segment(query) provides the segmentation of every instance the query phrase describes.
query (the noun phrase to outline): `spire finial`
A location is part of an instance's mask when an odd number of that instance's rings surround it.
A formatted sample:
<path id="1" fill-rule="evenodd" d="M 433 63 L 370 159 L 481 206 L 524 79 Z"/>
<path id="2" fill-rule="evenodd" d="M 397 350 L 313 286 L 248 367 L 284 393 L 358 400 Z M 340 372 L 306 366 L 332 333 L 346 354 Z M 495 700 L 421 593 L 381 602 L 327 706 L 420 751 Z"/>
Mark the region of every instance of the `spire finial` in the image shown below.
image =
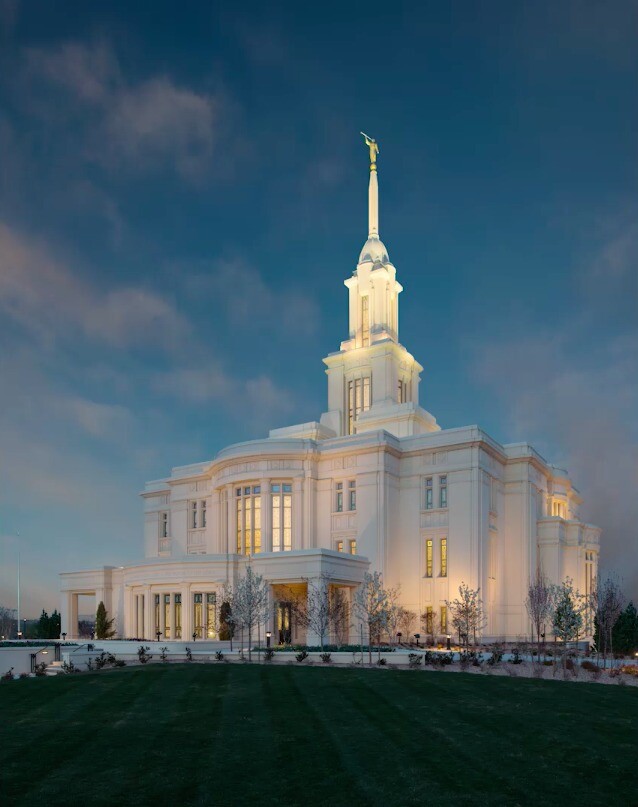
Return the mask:
<path id="1" fill-rule="evenodd" d="M 376 171 L 376 156 L 379 152 L 378 142 L 363 132 L 359 133 L 364 137 L 366 145 L 369 149 L 370 155 L 370 171 Z"/>
<path id="2" fill-rule="evenodd" d="M 374 237 L 378 238 L 379 234 L 378 195 L 378 187 L 376 157 L 379 152 L 379 148 L 376 140 L 361 132 L 369 149 L 370 155 L 369 205 L 369 237 Z"/>

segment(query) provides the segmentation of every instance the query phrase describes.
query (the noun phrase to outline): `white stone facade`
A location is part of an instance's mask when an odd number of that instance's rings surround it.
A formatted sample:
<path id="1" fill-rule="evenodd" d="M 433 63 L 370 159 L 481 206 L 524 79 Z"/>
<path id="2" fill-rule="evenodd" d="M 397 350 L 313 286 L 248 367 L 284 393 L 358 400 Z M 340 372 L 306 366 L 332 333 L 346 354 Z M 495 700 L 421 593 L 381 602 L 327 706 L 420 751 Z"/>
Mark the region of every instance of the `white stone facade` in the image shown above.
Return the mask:
<path id="1" fill-rule="evenodd" d="M 351 595 L 366 571 L 379 570 L 388 586 L 401 586 L 403 605 L 420 615 L 431 607 L 438 618 L 462 581 L 482 591 L 487 617 L 486 637 L 514 639 L 530 633 L 524 602 L 528 583 L 539 566 L 552 583 L 570 576 L 581 593 L 588 589 L 597 572 L 600 529 L 579 519 L 581 498 L 564 471 L 551 465 L 526 443 L 501 445 L 476 426 L 441 430 L 434 417 L 418 405 L 421 367 L 398 341 L 400 283 L 379 235 L 376 163 L 370 169 L 370 233 L 353 274 L 344 282 L 349 291 L 349 334 L 339 350 L 327 357 L 328 409 L 318 421 L 271 431 L 268 438 L 229 446 L 209 462 L 175 468 L 169 477 L 148 483 L 144 491 L 144 560 L 135 565 L 61 574 L 63 631 L 71 638 L 77 632 L 77 594 L 91 593 L 104 602 L 121 636 L 154 639 L 159 631 L 166 639 L 215 638 L 212 613 L 220 604 L 221 586 L 236 579 L 248 562 L 272 585 L 273 608 L 266 628 L 274 632 L 275 640 L 313 640 L 286 623 L 285 590 L 326 573 Z"/>

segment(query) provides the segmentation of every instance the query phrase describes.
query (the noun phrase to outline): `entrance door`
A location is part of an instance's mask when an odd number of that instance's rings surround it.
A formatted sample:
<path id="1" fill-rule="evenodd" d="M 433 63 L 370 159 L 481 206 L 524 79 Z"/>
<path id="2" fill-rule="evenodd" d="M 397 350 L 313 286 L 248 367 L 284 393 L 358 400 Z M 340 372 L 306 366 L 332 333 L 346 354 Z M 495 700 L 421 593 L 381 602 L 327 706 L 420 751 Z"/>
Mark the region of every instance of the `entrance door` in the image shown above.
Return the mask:
<path id="1" fill-rule="evenodd" d="M 278 602 L 276 610 L 276 624 L 278 635 L 278 642 L 280 645 L 285 644 L 291 644 L 291 628 L 292 606 L 290 602 Z"/>

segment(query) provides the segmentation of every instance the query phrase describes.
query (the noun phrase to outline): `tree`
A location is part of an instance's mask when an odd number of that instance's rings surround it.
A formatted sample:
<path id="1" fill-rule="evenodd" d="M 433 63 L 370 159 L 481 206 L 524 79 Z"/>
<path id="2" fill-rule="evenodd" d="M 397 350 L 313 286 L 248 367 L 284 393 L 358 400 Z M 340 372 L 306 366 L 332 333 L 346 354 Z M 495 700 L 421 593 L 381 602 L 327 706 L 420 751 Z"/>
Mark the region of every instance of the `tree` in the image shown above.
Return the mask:
<path id="1" fill-rule="evenodd" d="M 480 588 L 472 589 L 466 584 L 462 582 L 458 589 L 460 597 L 452 601 L 446 601 L 446 603 L 452 624 L 459 635 L 459 643 L 465 645 L 466 651 L 469 647 L 470 638 L 472 635 L 475 645 L 477 634 L 481 633 L 485 625 L 485 618 L 483 608 L 483 602 L 480 596 Z"/>
<path id="2" fill-rule="evenodd" d="M 545 632 L 545 626 L 551 619 L 554 603 L 554 587 L 547 582 L 540 569 L 538 569 L 534 580 L 529 585 L 525 605 L 529 617 L 533 627 L 532 632 L 532 642 L 534 637 L 534 629 L 536 633 L 537 641 L 538 658 L 540 663 L 541 645 L 541 637 Z"/>
<path id="3" fill-rule="evenodd" d="M 269 585 L 264 581 L 263 576 L 255 574 L 252 568 L 249 564 L 244 575 L 237 583 L 233 599 L 233 612 L 240 626 L 248 631 L 249 655 L 249 661 L 252 661 L 252 638 L 253 632 L 257 626 L 265 622 L 268 606 Z"/>
<path id="4" fill-rule="evenodd" d="M 401 618 L 405 609 L 399 604 L 400 586 L 387 590 L 387 600 L 385 626 L 388 638 L 390 644 L 395 644 Z"/>
<path id="5" fill-rule="evenodd" d="M 413 624 L 417 617 L 415 612 L 405 608 L 401 608 L 401 613 L 400 611 L 398 626 L 401 631 L 406 637 L 410 636 Z"/>
<path id="6" fill-rule="evenodd" d="M 582 608 L 578 600 L 580 595 L 574 590 L 571 578 L 567 578 L 556 590 L 552 621 L 554 635 L 563 642 L 563 670 L 566 670 L 567 643 L 576 639 L 580 633 L 583 623 Z"/>
<path id="7" fill-rule="evenodd" d="M 631 600 L 618 618 L 613 628 L 612 634 L 613 638 L 613 646 L 617 652 L 626 653 L 634 652 L 638 650 L 638 611 Z"/>
<path id="8" fill-rule="evenodd" d="M 11 638 L 16 628 L 16 622 L 15 611 L 14 609 L 10 609 L 0 605 L 0 637 L 7 639 Z"/>
<path id="9" fill-rule="evenodd" d="M 388 610 L 388 592 L 383 586 L 382 576 L 378 571 L 372 574 L 365 573 L 363 582 L 356 591 L 353 600 L 355 612 L 361 621 L 366 626 L 368 633 L 369 663 L 372 664 L 372 653 L 371 649 L 373 641 L 377 640 L 380 644 L 380 637 L 387 624 Z"/>
<path id="10" fill-rule="evenodd" d="M 323 653 L 326 637 L 333 626 L 341 624 L 347 615 L 347 604 L 344 597 L 337 595 L 337 591 L 332 585 L 331 576 L 327 574 L 321 574 L 317 579 L 307 580 L 307 596 L 305 600 L 293 598 L 293 606 L 298 623 L 319 637 L 321 649 Z"/>
<path id="11" fill-rule="evenodd" d="M 595 587 L 588 601 L 585 605 L 588 615 L 593 612 L 594 617 L 596 646 L 599 651 L 602 647 L 604 665 L 606 667 L 608 652 L 613 653 L 613 629 L 623 609 L 624 599 L 620 586 L 616 578 L 612 576 L 602 579 L 598 576 Z"/>
<path id="12" fill-rule="evenodd" d="M 97 639 L 108 639 L 113 637 L 116 632 L 112 627 L 115 619 L 109 619 L 104 603 L 101 600 L 96 611 L 95 633 Z"/>
<path id="13" fill-rule="evenodd" d="M 436 641 L 436 637 L 441 631 L 440 621 L 439 616 L 432 606 L 421 614 L 422 628 L 429 640 L 429 644 L 433 646 Z"/>
<path id="14" fill-rule="evenodd" d="M 35 638 L 44 639 L 48 639 L 59 638 L 61 629 L 61 622 L 60 613 L 56 610 L 49 616 L 44 608 L 35 628 Z"/>

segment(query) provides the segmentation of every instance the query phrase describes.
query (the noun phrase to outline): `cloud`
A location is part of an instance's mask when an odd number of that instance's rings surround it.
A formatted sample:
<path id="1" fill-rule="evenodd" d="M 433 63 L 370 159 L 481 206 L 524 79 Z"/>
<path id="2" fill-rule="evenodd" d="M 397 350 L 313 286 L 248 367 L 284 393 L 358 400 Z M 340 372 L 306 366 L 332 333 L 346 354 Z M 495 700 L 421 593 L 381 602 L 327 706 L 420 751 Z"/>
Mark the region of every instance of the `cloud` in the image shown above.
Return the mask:
<path id="1" fill-rule="evenodd" d="M 115 347 L 124 348 L 147 344 L 157 344 L 166 347 L 179 343 L 190 328 L 173 306 L 153 291 L 137 287 L 125 287 L 102 291 L 82 278 L 52 256 L 50 248 L 36 243 L 0 222 L 0 311 L 43 340 L 50 342 L 62 336 L 78 332 L 89 338 Z"/>
<path id="2" fill-rule="evenodd" d="M 215 147 L 222 133 L 226 132 L 230 115 L 230 106 L 222 97 L 222 93 L 212 94 L 177 85 L 169 76 L 156 76 L 140 81 L 127 81 L 112 48 L 103 42 L 92 45 L 70 42 L 54 48 L 27 48 L 24 53 L 24 78 L 31 105 L 53 122 L 68 128 L 68 114 L 61 115 L 57 102 L 51 100 L 51 88 L 57 89 L 80 115 L 79 120 L 86 129 L 85 158 L 106 167 L 121 166 L 134 171 L 162 170 L 170 166 L 183 178 L 192 181 L 200 179 L 210 166 Z M 40 100 L 33 100 L 33 92 L 39 86 L 43 89 Z"/>
<path id="3" fill-rule="evenodd" d="M 317 332 L 320 316 L 318 306 L 312 298 L 298 289 L 287 287 L 277 289 L 268 284 L 259 270 L 240 258 L 218 260 L 209 271 L 192 274 L 184 282 L 190 294 L 198 297 L 203 294 L 222 303 L 231 324 L 235 326 L 247 326 L 260 328 L 276 326 L 301 336 L 307 336 Z"/>
<path id="4" fill-rule="evenodd" d="M 514 439 L 532 441 L 549 460 L 568 469 L 575 485 L 584 495 L 583 517 L 603 528 L 601 558 L 603 567 L 620 573 L 631 596 L 638 597 L 638 499 L 635 494 L 638 481 L 638 330 L 635 317 L 638 298 L 631 288 L 636 282 L 636 228 L 631 224 L 616 229 L 594 254 L 580 289 L 582 298 L 577 315 L 556 324 L 551 332 L 538 332 L 526 323 L 512 323 L 508 341 L 479 345 L 475 351 L 474 376 L 491 391 L 505 411 Z M 599 329 L 600 320 L 628 304 L 635 314 L 626 324 L 619 320 L 614 328 Z M 583 335 L 596 331 L 597 341 L 587 339 L 590 349 L 583 350 Z"/>

